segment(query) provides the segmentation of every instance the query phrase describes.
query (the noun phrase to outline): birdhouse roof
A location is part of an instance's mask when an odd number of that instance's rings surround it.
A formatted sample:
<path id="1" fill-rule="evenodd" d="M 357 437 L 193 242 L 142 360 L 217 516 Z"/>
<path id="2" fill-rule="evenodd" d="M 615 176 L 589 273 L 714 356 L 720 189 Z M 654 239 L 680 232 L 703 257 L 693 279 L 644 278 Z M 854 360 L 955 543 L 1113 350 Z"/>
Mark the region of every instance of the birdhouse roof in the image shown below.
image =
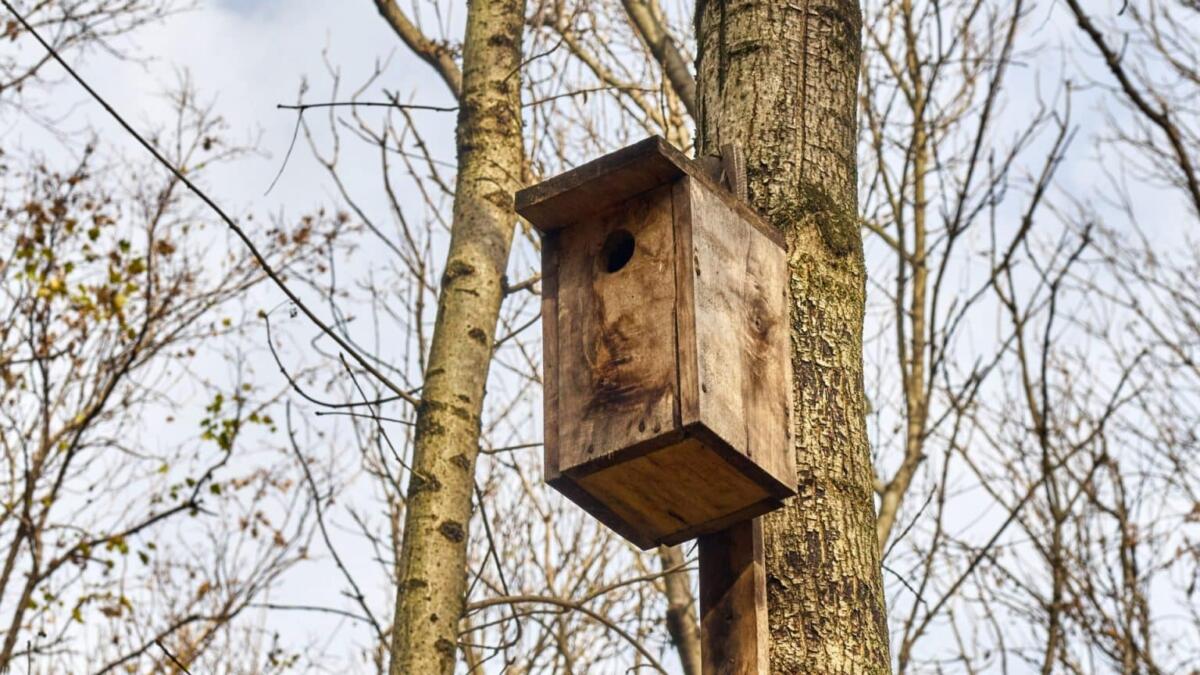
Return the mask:
<path id="1" fill-rule="evenodd" d="M 546 233 L 561 229 L 622 203 L 632 197 L 673 181 L 684 175 L 690 176 L 717 194 L 751 223 L 778 244 L 783 245 L 782 236 L 755 212 L 710 178 L 702 163 L 687 157 L 660 136 L 654 136 L 594 160 L 516 193 L 515 210 L 541 232 Z"/>

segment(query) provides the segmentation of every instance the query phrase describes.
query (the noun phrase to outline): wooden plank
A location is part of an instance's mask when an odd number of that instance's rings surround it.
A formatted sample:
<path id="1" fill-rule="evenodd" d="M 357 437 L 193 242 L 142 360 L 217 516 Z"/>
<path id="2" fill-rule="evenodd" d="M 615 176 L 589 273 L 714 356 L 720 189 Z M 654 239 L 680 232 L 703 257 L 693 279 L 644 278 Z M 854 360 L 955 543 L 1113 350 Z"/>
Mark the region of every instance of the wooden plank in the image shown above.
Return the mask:
<path id="1" fill-rule="evenodd" d="M 684 171 L 663 148 L 669 146 L 660 136 L 654 136 L 591 161 L 583 165 L 516 193 L 516 210 L 538 229 L 548 231 L 564 227 L 621 204 L 632 197 L 671 181 Z"/>
<path id="2" fill-rule="evenodd" d="M 698 538 L 703 675 L 766 675 L 769 671 L 769 629 L 767 613 L 766 576 L 763 558 L 761 520 L 756 519 L 740 523 L 720 532 Z"/>
<path id="3" fill-rule="evenodd" d="M 676 385 L 674 256 L 670 186 L 664 186 L 629 200 L 618 210 L 592 219 L 582 226 L 559 231 L 558 266 L 558 470 L 563 471 L 675 432 Z M 610 272 L 605 243 L 611 245 L 620 230 L 632 239 L 629 258 L 620 269 Z"/>
<path id="4" fill-rule="evenodd" d="M 585 490 L 571 477 L 564 475 L 560 475 L 546 481 L 554 488 L 592 516 L 621 536 L 643 550 L 647 550 L 659 544 L 625 519 L 618 516 L 604 503 Z"/>
<path id="5" fill-rule="evenodd" d="M 681 428 L 700 421 L 700 410 L 695 306 L 692 219 L 690 191 L 690 180 L 684 179 L 672 184 L 673 219 L 675 228 L 675 244 L 676 330 L 679 412 L 676 422 Z"/>
<path id="6" fill-rule="evenodd" d="M 661 539 L 656 543 L 669 546 L 679 544 L 708 535 L 714 534 L 756 518 L 779 508 L 782 502 L 771 499 L 764 499 L 744 509 L 737 511 L 733 511 L 726 515 L 695 527 L 683 529 Z"/>
<path id="7" fill-rule="evenodd" d="M 727 463 L 762 487 L 774 499 L 776 509 L 783 500 L 796 495 L 796 482 L 794 476 L 785 481 L 781 480 L 761 466 L 753 459 L 733 447 L 701 421 L 685 427 L 683 431 L 687 436 L 696 438 L 714 450 Z"/>
<path id="8" fill-rule="evenodd" d="M 789 403 L 791 385 L 786 255 L 768 238 L 746 223 L 743 218 L 712 190 L 688 177 L 682 180 L 689 188 L 692 223 L 696 342 L 700 396 L 700 420 L 705 427 L 790 490 L 795 488 L 794 458 L 788 441 Z"/>
<path id="9" fill-rule="evenodd" d="M 582 223 L 609 209 L 620 205 L 627 199 L 675 180 L 685 174 L 709 187 L 716 197 L 741 214 L 749 224 L 783 249 L 785 245 L 782 235 L 761 217 L 709 174 L 709 170 L 702 162 L 688 158 L 659 136 L 653 136 L 640 142 L 604 156 L 516 193 L 514 209 L 540 231 L 547 232 Z"/>
<path id="10" fill-rule="evenodd" d="M 577 485 L 595 497 L 639 535 L 637 540 L 657 543 L 667 540 L 676 540 L 679 533 L 722 522 L 729 514 L 743 513 L 770 498 L 765 491 L 698 440 L 689 438 L 681 442 L 588 474 L 577 479 Z"/>
<path id="11" fill-rule="evenodd" d="M 560 476 L 558 450 L 559 446 L 558 407 L 558 365 L 559 361 L 558 328 L 558 236 L 552 232 L 542 237 L 541 259 L 542 273 L 543 376 L 543 468 L 544 481 L 551 482 Z"/>

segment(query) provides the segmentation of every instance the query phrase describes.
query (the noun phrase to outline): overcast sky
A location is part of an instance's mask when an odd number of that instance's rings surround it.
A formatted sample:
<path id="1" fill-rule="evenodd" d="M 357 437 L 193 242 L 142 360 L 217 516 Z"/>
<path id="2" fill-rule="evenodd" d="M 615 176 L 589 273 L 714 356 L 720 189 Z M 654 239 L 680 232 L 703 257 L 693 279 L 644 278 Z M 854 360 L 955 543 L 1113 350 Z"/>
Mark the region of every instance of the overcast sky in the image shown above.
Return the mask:
<path id="1" fill-rule="evenodd" d="M 294 130 L 295 113 L 275 109 L 277 104 L 294 101 L 302 79 L 309 81 L 308 101 L 328 100 L 330 78 L 323 55 L 343 75 L 345 92 L 361 83 L 381 60 L 391 60 L 372 97 L 380 99 L 382 87 L 423 103 L 451 104 L 443 84 L 425 64 L 411 55 L 379 17 L 371 0 L 202 0 L 198 7 L 137 31 L 129 41 L 139 59 L 122 61 L 100 53 L 78 60 L 82 74 L 140 129 L 149 130 L 171 118 L 163 94 L 186 71 L 200 99 L 211 101 L 215 112 L 226 119 L 233 140 L 259 139 L 264 155 L 249 156 L 206 177 L 211 196 L 235 214 L 250 212 L 295 215 L 336 202 L 328 176 L 304 147 L 297 148 L 276 188 L 268 195 L 263 194 L 277 172 Z M 55 114 L 65 114 L 74 128 L 96 128 L 106 143 L 132 154 L 142 152 L 73 85 L 63 84 L 56 89 Z M 347 144 L 347 183 L 368 202 L 379 177 L 377 157 L 360 144 Z M 1060 175 L 1063 185 L 1085 196 L 1104 180 L 1090 148 L 1071 154 Z M 339 605 L 337 581 L 321 575 L 321 569 L 312 566 L 291 577 L 281 593 L 305 592 L 314 604 Z M 51 155 L 60 152 L 41 129 L 9 119 L 2 137 L 7 151 L 16 147 L 37 148 Z M 1148 199 L 1143 203 L 1150 222 L 1166 236 L 1179 236 L 1177 201 Z M 275 616 L 269 620 L 275 629 L 293 633 L 298 641 L 328 629 L 328 620 L 311 615 Z M 452 114 L 421 119 L 435 154 L 452 152 Z M 350 545 L 345 557 L 370 562 L 369 550 Z M 1032 81 L 1032 69 L 1017 68 L 1012 77 Z M 1062 53 L 1046 53 L 1029 57 L 1062 60 Z M 382 580 L 373 590 L 386 596 L 391 591 Z M 1084 99 L 1083 106 L 1095 106 L 1098 98 Z"/>

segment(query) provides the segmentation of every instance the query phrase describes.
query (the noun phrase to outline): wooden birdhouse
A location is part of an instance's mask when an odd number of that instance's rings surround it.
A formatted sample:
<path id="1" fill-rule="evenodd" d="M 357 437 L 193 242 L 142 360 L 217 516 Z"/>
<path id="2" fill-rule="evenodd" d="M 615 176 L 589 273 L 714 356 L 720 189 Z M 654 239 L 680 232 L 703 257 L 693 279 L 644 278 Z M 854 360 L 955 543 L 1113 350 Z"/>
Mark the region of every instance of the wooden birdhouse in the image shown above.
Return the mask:
<path id="1" fill-rule="evenodd" d="M 773 510 L 795 492 L 795 468 L 790 443 L 791 376 L 785 250 L 780 234 L 709 176 L 705 168 L 655 136 L 517 193 L 515 209 L 542 233 L 546 481 L 580 506 L 641 548 L 684 541 Z"/>

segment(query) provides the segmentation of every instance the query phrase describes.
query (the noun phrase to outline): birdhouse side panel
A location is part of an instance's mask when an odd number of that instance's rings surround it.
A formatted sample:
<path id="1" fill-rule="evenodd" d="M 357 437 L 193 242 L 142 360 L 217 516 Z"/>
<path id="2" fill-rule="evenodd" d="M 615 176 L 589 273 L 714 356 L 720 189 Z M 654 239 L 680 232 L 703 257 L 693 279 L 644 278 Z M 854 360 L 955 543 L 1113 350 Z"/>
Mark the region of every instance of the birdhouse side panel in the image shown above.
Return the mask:
<path id="1" fill-rule="evenodd" d="M 557 233 L 544 234 L 541 240 L 542 293 L 543 361 L 543 470 L 546 482 L 556 481 L 560 475 L 559 469 L 558 388 L 558 289 L 557 276 L 559 237 Z"/>
<path id="2" fill-rule="evenodd" d="M 670 184 L 629 199 L 605 213 L 584 220 L 557 235 L 557 272 L 558 470 L 564 472 L 591 462 L 612 460 L 621 451 L 667 437 L 675 431 L 676 392 L 674 246 Z"/>
<path id="3" fill-rule="evenodd" d="M 786 282 L 788 278 L 785 251 L 712 190 L 694 180 L 686 179 L 690 195 L 693 283 L 700 422 L 775 481 L 775 494 L 790 493 L 795 489 L 794 459 L 789 441 L 791 376 Z"/>

